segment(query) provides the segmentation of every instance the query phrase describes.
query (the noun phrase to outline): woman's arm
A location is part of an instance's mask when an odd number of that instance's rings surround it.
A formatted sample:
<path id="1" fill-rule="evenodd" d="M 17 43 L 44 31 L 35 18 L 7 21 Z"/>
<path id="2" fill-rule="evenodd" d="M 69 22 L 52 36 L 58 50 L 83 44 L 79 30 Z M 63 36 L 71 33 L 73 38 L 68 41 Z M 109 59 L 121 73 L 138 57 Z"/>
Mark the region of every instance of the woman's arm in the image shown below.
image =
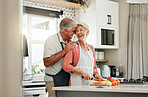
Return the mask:
<path id="1" fill-rule="evenodd" d="M 63 69 L 67 72 L 71 74 L 72 72 L 72 71 L 77 64 L 79 59 L 79 48 L 77 43 L 75 43 L 75 48 L 72 49 L 67 52 L 63 60 Z"/>
<path id="2" fill-rule="evenodd" d="M 72 71 L 72 73 L 76 73 L 82 75 L 82 78 L 83 76 L 85 80 L 91 80 L 91 76 L 79 69 L 78 69 L 75 67 Z"/>
<path id="3" fill-rule="evenodd" d="M 71 73 L 71 71 L 74 69 L 73 60 L 74 62 L 73 58 L 73 56 L 74 58 L 73 53 L 72 49 L 68 51 L 65 56 L 63 60 L 63 68 L 66 72 Z"/>

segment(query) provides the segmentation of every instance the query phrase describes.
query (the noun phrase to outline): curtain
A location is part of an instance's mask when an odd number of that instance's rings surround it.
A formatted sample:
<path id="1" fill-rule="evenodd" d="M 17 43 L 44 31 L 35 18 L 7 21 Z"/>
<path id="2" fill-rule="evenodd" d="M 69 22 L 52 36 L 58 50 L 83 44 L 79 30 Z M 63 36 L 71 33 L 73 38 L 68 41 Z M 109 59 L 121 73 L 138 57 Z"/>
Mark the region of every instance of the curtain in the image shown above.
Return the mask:
<path id="1" fill-rule="evenodd" d="M 140 79 L 144 76 L 148 76 L 148 4 L 130 4 L 129 18 L 128 29 L 127 52 L 127 72 L 128 70 L 127 76 L 129 80 L 131 78 L 136 79 Z"/>

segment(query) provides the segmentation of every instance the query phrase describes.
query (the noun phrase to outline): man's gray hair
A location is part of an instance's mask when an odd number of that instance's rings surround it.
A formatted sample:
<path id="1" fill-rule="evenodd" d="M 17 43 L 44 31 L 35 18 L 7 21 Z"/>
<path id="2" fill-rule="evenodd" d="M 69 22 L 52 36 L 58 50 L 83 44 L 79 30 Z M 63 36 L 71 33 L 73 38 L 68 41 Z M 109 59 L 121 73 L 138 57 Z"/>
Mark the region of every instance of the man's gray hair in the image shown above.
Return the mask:
<path id="1" fill-rule="evenodd" d="M 60 23 L 60 32 L 64 32 L 64 29 L 67 29 L 69 31 L 74 27 L 78 26 L 77 25 L 75 21 L 71 19 L 67 18 L 64 18 Z"/>

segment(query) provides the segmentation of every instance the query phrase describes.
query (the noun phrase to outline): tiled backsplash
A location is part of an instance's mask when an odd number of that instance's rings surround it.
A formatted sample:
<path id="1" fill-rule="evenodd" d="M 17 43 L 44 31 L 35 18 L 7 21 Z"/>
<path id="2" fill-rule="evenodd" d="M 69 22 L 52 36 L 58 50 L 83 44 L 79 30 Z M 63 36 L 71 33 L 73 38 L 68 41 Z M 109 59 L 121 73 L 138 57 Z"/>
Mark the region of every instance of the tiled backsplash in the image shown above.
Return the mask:
<path id="1" fill-rule="evenodd" d="M 51 10 L 58 11 L 62 10 L 63 12 L 63 16 L 62 14 L 58 20 L 59 23 L 63 18 L 67 17 L 68 18 L 74 19 L 75 15 L 75 10 L 70 8 L 59 7 L 47 4 L 44 4 L 27 1 L 24 1 L 23 4 L 25 6 L 34 7 L 43 9 L 47 9 Z"/>

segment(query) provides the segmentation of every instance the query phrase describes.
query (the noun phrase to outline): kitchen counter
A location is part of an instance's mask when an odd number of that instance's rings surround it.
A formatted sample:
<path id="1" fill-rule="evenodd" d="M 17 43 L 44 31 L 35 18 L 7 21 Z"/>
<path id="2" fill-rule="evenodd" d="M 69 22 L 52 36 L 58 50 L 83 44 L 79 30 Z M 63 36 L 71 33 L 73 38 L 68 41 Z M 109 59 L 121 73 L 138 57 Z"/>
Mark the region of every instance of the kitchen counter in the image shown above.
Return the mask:
<path id="1" fill-rule="evenodd" d="M 57 90 L 70 91 L 95 91 L 110 92 L 123 92 L 138 93 L 148 93 L 148 84 L 146 85 L 122 85 L 122 84 L 118 86 L 103 86 L 103 88 L 97 88 L 97 86 L 91 86 L 87 85 L 83 86 L 72 86 L 58 87 L 53 87 L 53 90 Z"/>
<path id="2" fill-rule="evenodd" d="M 57 97 L 81 97 L 79 96 L 84 97 L 102 97 L 100 96 L 107 97 L 133 97 L 131 96 L 137 97 L 141 96 L 142 97 L 148 97 L 148 84 L 140 85 L 123 85 L 121 84 L 117 86 L 104 86 L 102 89 L 101 87 L 97 88 L 97 86 L 81 85 L 83 86 L 73 86 L 57 87 L 53 87 L 52 89 L 57 91 Z"/>

